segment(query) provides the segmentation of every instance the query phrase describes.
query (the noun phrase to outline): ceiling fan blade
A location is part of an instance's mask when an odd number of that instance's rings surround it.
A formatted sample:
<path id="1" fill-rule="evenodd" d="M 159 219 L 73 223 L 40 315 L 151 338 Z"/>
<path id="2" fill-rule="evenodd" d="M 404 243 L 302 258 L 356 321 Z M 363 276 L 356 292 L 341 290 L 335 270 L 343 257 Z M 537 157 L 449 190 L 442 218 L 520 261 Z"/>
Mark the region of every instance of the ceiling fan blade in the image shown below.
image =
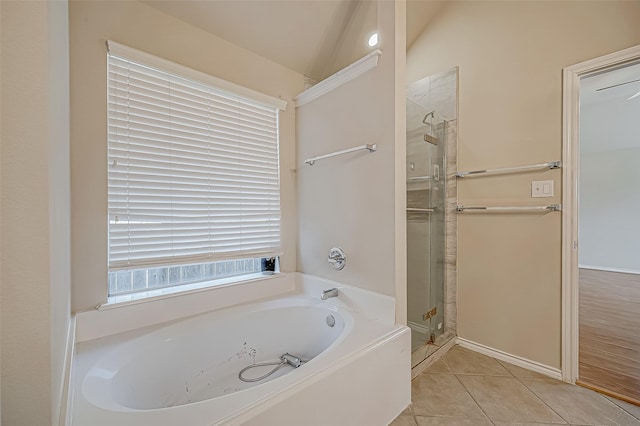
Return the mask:
<path id="1" fill-rule="evenodd" d="M 616 87 L 632 83 L 636 82 L 640 82 L 640 79 L 635 79 L 637 80 L 633 80 L 626 82 L 609 86 L 597 89 L 596 90 L 596 91 L 600 91 Z"/>

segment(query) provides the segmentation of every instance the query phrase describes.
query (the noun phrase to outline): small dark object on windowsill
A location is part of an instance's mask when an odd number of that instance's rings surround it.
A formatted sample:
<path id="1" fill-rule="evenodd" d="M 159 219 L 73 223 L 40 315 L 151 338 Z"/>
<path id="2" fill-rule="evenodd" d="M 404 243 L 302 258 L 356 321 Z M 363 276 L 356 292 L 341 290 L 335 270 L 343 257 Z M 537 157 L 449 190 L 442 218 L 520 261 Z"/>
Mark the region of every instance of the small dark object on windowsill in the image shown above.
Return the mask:
<path id="1" fill-rule="evenodd" d="M 273 257 L 269 258 L 262 258 L 261 263 L 261 270 L 263 274 L 267 275 L 271 275 L 275 273 L 276 261 L 276 257 Z"/>

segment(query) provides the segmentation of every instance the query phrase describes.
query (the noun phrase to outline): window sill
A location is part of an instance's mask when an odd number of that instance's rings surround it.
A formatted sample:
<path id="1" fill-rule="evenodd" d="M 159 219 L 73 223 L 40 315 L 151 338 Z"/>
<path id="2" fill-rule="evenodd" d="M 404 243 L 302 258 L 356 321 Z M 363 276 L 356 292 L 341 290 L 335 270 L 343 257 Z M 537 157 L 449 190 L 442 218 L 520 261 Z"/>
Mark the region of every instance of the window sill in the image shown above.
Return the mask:
<path id="1" fill-rule="evenodd" d="M 194 293 L 209 290 L 216 288 L 222 288 L 247 282 L 261 281 L 283 275 L 279 273 L 270 274 L 254 273 L 245 275 L 236 276 L 215 280 L 204 281 L 196 283 L 156 289 L 124 295 L 110 296 L 105 304 L 99 305 L 98 310 L 106 310 L 134 304 L 144 303 L 156 300 L 172 297 L 179 295 Z"/>

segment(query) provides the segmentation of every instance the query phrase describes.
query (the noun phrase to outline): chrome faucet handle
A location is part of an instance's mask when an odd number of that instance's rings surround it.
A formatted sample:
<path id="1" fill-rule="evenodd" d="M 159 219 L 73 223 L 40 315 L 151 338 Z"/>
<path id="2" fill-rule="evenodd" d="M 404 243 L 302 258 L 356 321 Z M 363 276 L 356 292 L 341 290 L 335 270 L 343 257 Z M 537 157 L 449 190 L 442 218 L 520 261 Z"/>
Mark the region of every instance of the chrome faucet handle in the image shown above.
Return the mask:
<path id="1" fill-rule="evenodd" d="M 346 256 L 343 249 L 339 247 L 332 247 L 329 252 L 328 258 L 327 260 L 332 267 L 337 270 L 341 270 L 345 267 L 346 263 Z"/>

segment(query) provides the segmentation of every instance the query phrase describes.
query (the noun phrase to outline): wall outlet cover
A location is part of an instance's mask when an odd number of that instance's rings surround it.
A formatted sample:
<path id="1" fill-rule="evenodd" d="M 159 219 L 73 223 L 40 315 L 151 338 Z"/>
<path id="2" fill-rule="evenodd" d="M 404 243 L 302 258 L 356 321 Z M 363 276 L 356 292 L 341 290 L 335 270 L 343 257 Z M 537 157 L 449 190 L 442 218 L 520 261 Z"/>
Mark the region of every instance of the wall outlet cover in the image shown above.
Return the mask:
<path id="1" fill-rule="evenodd" d="M 534 198 L 549 197 L 553 197 L 554 193 L 554 180 L 549 180 L 547 181 L 532 181 L 531 188 L 531 197 Z"/>

